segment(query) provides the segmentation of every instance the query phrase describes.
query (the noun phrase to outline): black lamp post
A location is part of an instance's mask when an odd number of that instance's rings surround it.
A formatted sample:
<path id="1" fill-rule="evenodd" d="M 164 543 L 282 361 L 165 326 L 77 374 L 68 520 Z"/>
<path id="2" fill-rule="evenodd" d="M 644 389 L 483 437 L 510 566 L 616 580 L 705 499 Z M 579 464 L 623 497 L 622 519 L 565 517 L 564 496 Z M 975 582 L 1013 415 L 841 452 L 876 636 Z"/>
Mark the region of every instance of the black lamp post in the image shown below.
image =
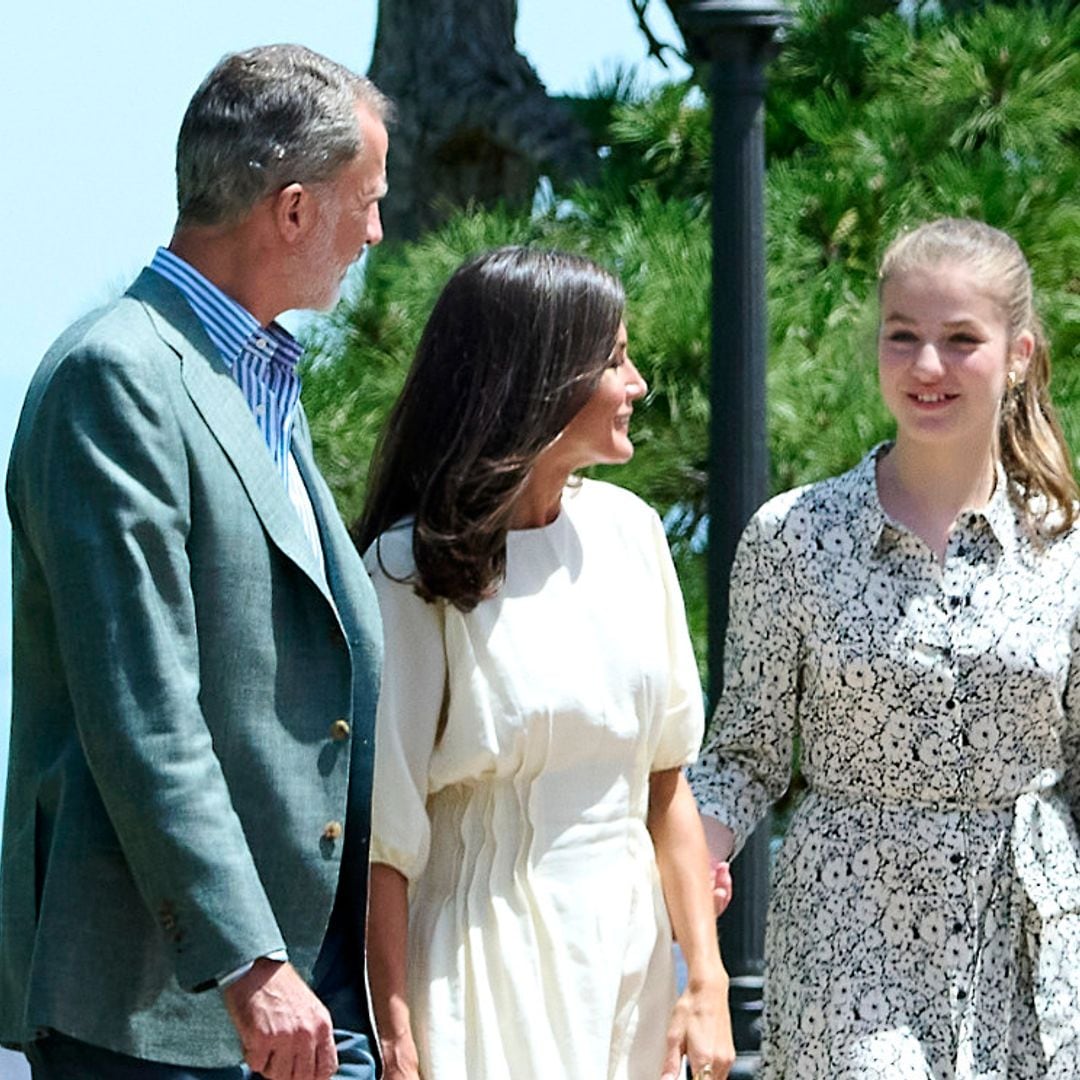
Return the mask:
<path id="1" fill-rule="evenodd" d="M 722 686 L 723 639 L 728 615 L 728 576 L 741 530 L 768 493 L 765 413 L 766 317 L 763 195 L 765 66 L 776 51 L 775 33 L 790 22 L 789 10 L 777 0 L 668 0 L 694 63 L 709 63 L 712 106 L 712 217 L 713 227 L 712 334 L 710 381 L 711 425 L 709 465 L 709 699 L 715 703 Z M 757 828 L 733 866 L 734 897 L 720 924 L 722 951 L 731 979 L 732 1020 L 738 1059 L 731 1077 L 753 1077 L 758 1061 L 763 990 L 765 912 L 768 892 L 769 821 Z"/>

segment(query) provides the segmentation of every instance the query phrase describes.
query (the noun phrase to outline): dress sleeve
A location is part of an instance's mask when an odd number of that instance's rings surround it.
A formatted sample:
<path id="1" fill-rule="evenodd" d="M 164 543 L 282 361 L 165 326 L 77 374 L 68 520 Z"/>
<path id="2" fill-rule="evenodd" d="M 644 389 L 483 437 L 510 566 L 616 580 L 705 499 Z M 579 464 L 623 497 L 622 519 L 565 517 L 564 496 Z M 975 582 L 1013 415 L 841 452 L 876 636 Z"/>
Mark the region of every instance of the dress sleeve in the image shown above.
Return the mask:
<path id="1" fill-rule="evenodd" d="M 441 603 L 428 603 L 416 594 L 410 582 L 398 580 L 398 561 L 390 551 L 385 566 L 378 556 L 381 538 L 364 558 L 378 596 L 384 630 L 385 654 L 382 683 L 377 709 L 375 763 L 372 812 L 371 861 L 392 866 L 410 881 L 416 878 L 426 866 L 430 843 L 430 823 L 426 807 L 429 767 L 436 740 L 446 678 L 443 609 Z M 409 533 L 401 529 L 385 547 L 394 549 L 408 542 Z"/>
<path id="2" fill-rule="evenodd" d="M 800 651 L 800 633 L 792 609 L 793 587 L 784 556 L 783 541 L 760 512 L 748 524 L 737 549 L 731 576 L 729 620 L 724 651 L 724 686 L 701 757 L 692 773 L 692 785 L 702 813 L 717 818 L 734 831 L 737 853 L 772 803 L 785 791 L 790 781 L 793 738 L 798 712 L 798 670 Z"/>
<path id="3" fill-rule="evenodd" d="M 689 764 L 695 760 L 704 733 L 704 710 L 702 689 L 687 622 L 683 598 L 663 526 L 658 516 L 651 514 L 653 535 L 664 593 L 667 648 L 668 652 L 668 690 L 659 740 L 653 755 L 650 771 L 660 771 Z"/>
<path id="4" fill-rule="evenodd" d="M 1064 761 L 1064 769 L 1062 785 L 1076 824 L 1080 829 L 1080 617 L 1070 629 L 1070 662 L 1065 694 L 1065 722 L 1062 746 Z"/>

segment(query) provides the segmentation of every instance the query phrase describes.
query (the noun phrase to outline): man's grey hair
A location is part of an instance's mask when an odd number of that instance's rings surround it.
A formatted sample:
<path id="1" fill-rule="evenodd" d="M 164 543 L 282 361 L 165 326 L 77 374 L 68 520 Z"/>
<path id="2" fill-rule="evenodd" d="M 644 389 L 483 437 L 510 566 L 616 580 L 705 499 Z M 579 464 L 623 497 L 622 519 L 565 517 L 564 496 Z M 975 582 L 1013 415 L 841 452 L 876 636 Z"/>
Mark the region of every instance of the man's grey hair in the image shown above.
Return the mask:
<path id="1" fill-rule="evenodd" d="M 217 225 L 241 220 L 262 198 L 293 182 L 312 183 L 326 180 L 363 150 L 356 109 L 359 104 L 385 123 L 390 119 L 391 103 L 368 79 L 301 45 L 282 44 L 256 48 L 224 57 L 196 91 L 185 114 L 177 143 L 177 177 L 178 225 Z"/>

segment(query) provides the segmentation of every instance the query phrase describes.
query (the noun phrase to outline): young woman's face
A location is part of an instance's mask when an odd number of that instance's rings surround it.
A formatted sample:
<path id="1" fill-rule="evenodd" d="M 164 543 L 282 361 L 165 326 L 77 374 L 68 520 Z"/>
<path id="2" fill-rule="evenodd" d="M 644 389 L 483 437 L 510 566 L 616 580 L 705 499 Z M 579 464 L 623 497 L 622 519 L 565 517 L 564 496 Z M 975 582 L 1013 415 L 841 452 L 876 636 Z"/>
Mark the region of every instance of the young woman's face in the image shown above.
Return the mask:
<path id="1" fill-rule="evenodd" d="M 556 443 L 560 458 L 565 456 L 572 469 L 598 464 L 624 463 L 632 457 L 634 449 L 629 437 L 629 425 L 634 403 L 645 395 L 648 386 L 627 353 L 628 342 L 625 324 L 620 323 L 616 342 L 609 365 L 604 371 L 593 394 L 565 428 Z"/>
<path id="2" fill-rule="evenodd" d="M 879 344 L 879 380 L 884 401 L 898 424 L 898 438 L 974 449 L 994 439 L 1010 370 L 1022 380 L 1034 343 L 1027 331 L 1011 342 L 1005 315 L 998 301 L 982 288 L 962 264 L 945 263 L 895 275 L 882 287 Z"/>

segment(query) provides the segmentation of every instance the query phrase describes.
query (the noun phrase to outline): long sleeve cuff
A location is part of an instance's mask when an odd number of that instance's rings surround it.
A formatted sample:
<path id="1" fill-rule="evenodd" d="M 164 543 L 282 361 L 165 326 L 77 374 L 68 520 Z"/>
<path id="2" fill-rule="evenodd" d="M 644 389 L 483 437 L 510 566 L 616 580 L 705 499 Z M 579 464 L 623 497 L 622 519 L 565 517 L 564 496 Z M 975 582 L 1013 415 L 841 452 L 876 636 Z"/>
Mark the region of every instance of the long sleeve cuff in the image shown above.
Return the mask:
<path id="1" fill-rule="evenodd" d="M 250 972 L 254 966 L 254 959 L 216 978 L 216 984 L 219 989 L 224 989 Z M 286 950 L 280 949 L 267 954 L 263 958 L 283 963 L 288 961 L 288 955 Z"/>

